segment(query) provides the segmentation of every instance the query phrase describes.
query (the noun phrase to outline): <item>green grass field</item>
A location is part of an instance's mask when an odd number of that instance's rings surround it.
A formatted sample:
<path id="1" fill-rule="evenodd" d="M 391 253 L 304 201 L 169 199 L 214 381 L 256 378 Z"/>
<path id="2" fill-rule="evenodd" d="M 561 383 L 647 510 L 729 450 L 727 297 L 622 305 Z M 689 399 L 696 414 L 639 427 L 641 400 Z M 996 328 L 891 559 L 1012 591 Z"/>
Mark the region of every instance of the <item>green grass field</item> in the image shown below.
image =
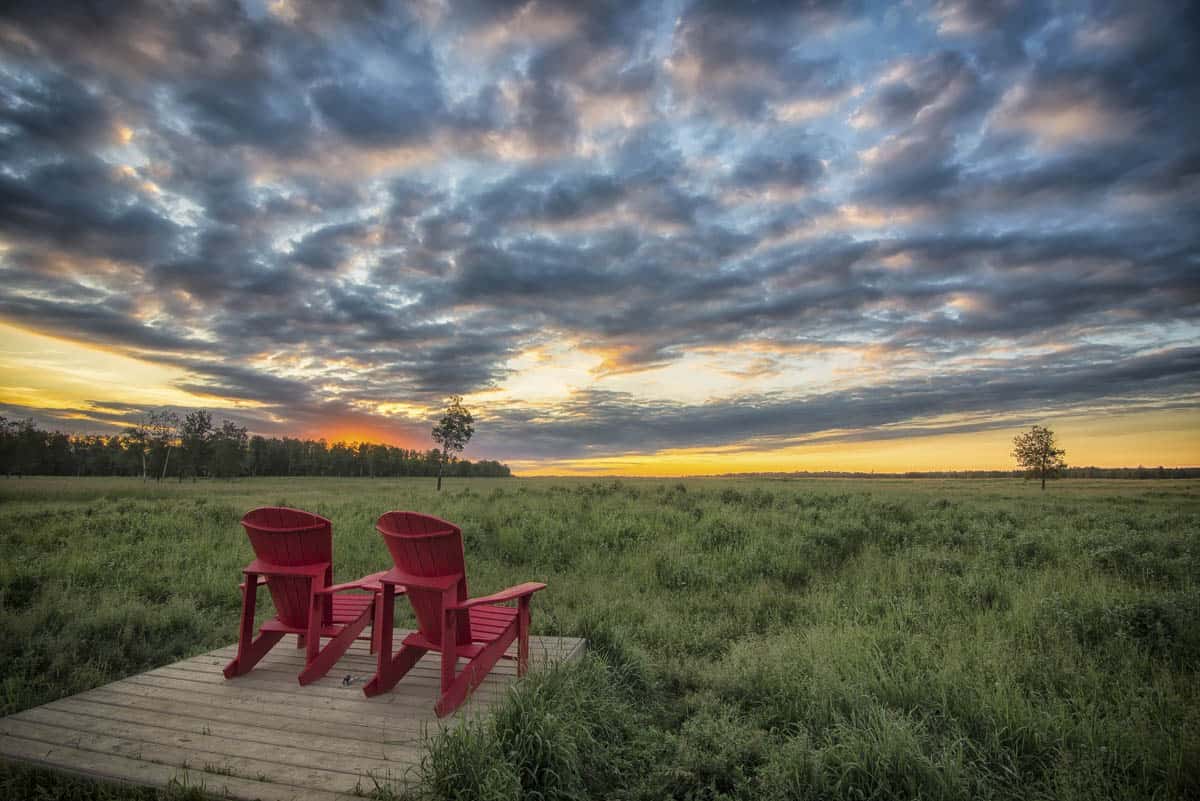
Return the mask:
<path id="1" fill-rule="evenodd" d="M 0 479 L 0 697 L 5 715 L 234 641 L 238 610 L 236 581 L 251 552 L 237 519 L 252 506 L 282 504 L 316 511 L 334 520 L 338 581 L 388 566 L 387 553 L 372 525 L 379 512 L 400 507 L 437 514 L 463 526 L 474 594 L 532 579 L 550 584 L 534 601 L 534 633 L 587 636 L 593 657 L 524 682 L 492 720 L 452 731 L 433 744 L 415 798 L 577 799 L 1200 798 L 1200 481 L 1060 481 L 1043 492 L 1021 481 L 651 480 L 454 479 L 437 495 L 432 480 L 282 479 L 147 485 L 131 479 Z M 10 797 L 151 798 L 154 793 L 98 786 L 13 765 L 0 767 L 0 793 Z"/>

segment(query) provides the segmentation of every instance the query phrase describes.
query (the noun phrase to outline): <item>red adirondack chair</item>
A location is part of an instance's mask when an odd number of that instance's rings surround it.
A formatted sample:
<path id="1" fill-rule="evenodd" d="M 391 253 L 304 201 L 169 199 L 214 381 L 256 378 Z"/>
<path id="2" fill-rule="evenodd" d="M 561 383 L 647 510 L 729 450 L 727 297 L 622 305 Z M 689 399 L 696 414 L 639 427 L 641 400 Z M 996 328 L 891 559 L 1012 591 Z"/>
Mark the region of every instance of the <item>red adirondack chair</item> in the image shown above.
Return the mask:
<path id="1" fill-rule="evenodd" d="M 301 510 L 279 507 L 262 507 L 249 511 L 241 520 L 257 558 L 244 568 L 243 606 L 236 657 L 223 669 L 226 679 L 247 673 L 288 633 L 298 634 L 298 647 L 306 647 L 305 667 L 298 677 L 302 686 L 323 677 L 364 629 L 374 616 L 379 573 L 351 582 L 332 585 L 332 529 L 330 520 Z M 261 626 L 257 638 L 253 637 L 257 587 L 265 583 L 270 592 L 277 614 Z M 321 637 L 332 639 L 321 649 Z M 352 590 L 367 591 L 348 595 Z"/>
<path id="2" fill-rule="evenodd" d="M 453 712 L 483 680 L 515 639 L 518 643 L 517 663 L 518 675 L 524 675 L 528 665 L 529 604 L 532 595 L 547 585 L 531 581 L 484 597 L 470 599 L 468 595 L 461 529 L 447 521 L 419 513 L 395 511 L 381 515 L 376 526 L 393 557 L 395 568 L 381 576 L 382 591 L 375 628 L 378 633 L 378 666 L 376 675 L 363 688 L 368 697 L 390 690 L 428 650 L 441 653 L 441 694 L 434 708 L 439 718 Z M 394 595 L 400 587 L 406 588 L 419 628 L 404 638 L 399 652 L 392 654 Z M 464 656 L 470 660 L 461 673 L 456 674 L 457 659 Z M 499 604 L 515 600 L 519 604 L 514 608 Z"/>

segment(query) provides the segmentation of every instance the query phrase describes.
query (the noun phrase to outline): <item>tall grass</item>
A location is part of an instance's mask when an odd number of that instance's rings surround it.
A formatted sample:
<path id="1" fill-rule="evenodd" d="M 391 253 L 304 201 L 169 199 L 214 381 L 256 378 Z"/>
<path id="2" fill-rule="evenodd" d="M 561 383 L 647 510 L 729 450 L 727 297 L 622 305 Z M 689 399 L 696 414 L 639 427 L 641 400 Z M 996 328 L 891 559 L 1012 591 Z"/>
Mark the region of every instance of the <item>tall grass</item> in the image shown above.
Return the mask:
<path id="1" fill-rule="evenodd" d="M 0 482 L 0 673 L 5 714 L 233 641 L 237 617 L 236 577 L 251 553 L 236 519 L 251 506 L 280 503 L 318 511 L 334 520 L 338 580 L 382 568 L 388 557 L 371 526 L 384 509 L 409 508 L 444 516 L 463 526 L 473 591 L 484 593 L 525 579 L 548 582 L 532 613 L 535 633 L 587 636 L 593 653 L 583 663 L 529 678 L 489 720 L 454 728 L 433 742 L 413 798 L 637 799 L 930 798 L 1200 798 L 1200 482 L 1060 482 L 1043 493 L 1021 481 L 455 480 L 439 495 L 428 481 L 294 479 L 145 486 L 135 480 L 25 480 Z"/>

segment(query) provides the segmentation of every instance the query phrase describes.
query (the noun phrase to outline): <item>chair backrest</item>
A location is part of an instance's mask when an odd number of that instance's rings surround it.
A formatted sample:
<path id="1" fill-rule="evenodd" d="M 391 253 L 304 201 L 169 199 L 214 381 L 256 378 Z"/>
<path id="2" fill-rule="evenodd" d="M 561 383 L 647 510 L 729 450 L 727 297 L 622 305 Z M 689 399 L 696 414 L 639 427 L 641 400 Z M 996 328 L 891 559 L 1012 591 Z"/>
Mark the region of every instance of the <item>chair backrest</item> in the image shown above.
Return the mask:
<path id="1" fill-rule="evenodd" d="M 460 602 L 468 599 L 464 556 L 461 530 L 453 524 L 435 517 L 414 512 L 392 511 L 380 516 L 375 529 L 382 535 L 397 568 L 413 575 L 424 577 L 460 576 L 456 595 Z M 407 587 L 407 596 L 412 606 L 421 634 L 431 642 L 440 643 L 442 634 L 442 618 L 441 595 L 438 591 Z M 456 638 L 458 644 L 470 644 L 469 625 L 459 625 Z"/>
<path id="2" fill-rule="evenodd" d="M 300 510 L 283 507 L 260 507 L 247 512 L 241 521 L 257 558 L 265 562 L 286 566 L 326 563 L 331 566 L 326 572 L 324 586 L 332 585 L 332 527 L 330 521 L 318 515 Z M 268 586 L 280 621 L 290 626 L 307 627 L 309 604 L 308 579 L 297 577 L 269 577 Z M 323 616 L 325 624 L 332 622 L 332 609 L 326 603 Z"/>

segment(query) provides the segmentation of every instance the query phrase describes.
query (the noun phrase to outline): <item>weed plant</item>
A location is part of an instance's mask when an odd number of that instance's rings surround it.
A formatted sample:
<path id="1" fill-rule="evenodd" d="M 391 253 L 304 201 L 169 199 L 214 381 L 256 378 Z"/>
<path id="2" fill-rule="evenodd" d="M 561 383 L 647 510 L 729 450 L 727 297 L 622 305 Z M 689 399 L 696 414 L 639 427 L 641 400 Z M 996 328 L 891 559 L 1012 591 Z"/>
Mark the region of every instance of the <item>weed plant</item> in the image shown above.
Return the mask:
<path id="1" fill-rule="evenodd" d="M 381 787 L 376 794 L 424 799 L 1052 799 L 1200 799 L 1200 482 L 1062 481 L 1043 492 L 1013 480 L 451 480 L 439 495 L 430 480 L 273 479 L 155 485 L 127 479 L 16 479 L 0 482 L 0 703 L 7 714 L 235 641 L 238 612 L 236 580 L 251 551 L 237 519 L 253 505 L 293 505 L 334 520 L 337 581 L 384 568 L 389 561 L 372 523 L 386 509 L 414 509 L 448 518 L 463 527 L 473 594 L 528 580 L 548 582 L 532 608 L 534 633 L 588 637 L 591 652 L 581 663 L 538 674 L 519 684 L 493 717 L 452 728 L 431 743 L 416 788 Z M 0 792 L 68 798 L 66 778 L 9 765 L 0 772 Z"/>

